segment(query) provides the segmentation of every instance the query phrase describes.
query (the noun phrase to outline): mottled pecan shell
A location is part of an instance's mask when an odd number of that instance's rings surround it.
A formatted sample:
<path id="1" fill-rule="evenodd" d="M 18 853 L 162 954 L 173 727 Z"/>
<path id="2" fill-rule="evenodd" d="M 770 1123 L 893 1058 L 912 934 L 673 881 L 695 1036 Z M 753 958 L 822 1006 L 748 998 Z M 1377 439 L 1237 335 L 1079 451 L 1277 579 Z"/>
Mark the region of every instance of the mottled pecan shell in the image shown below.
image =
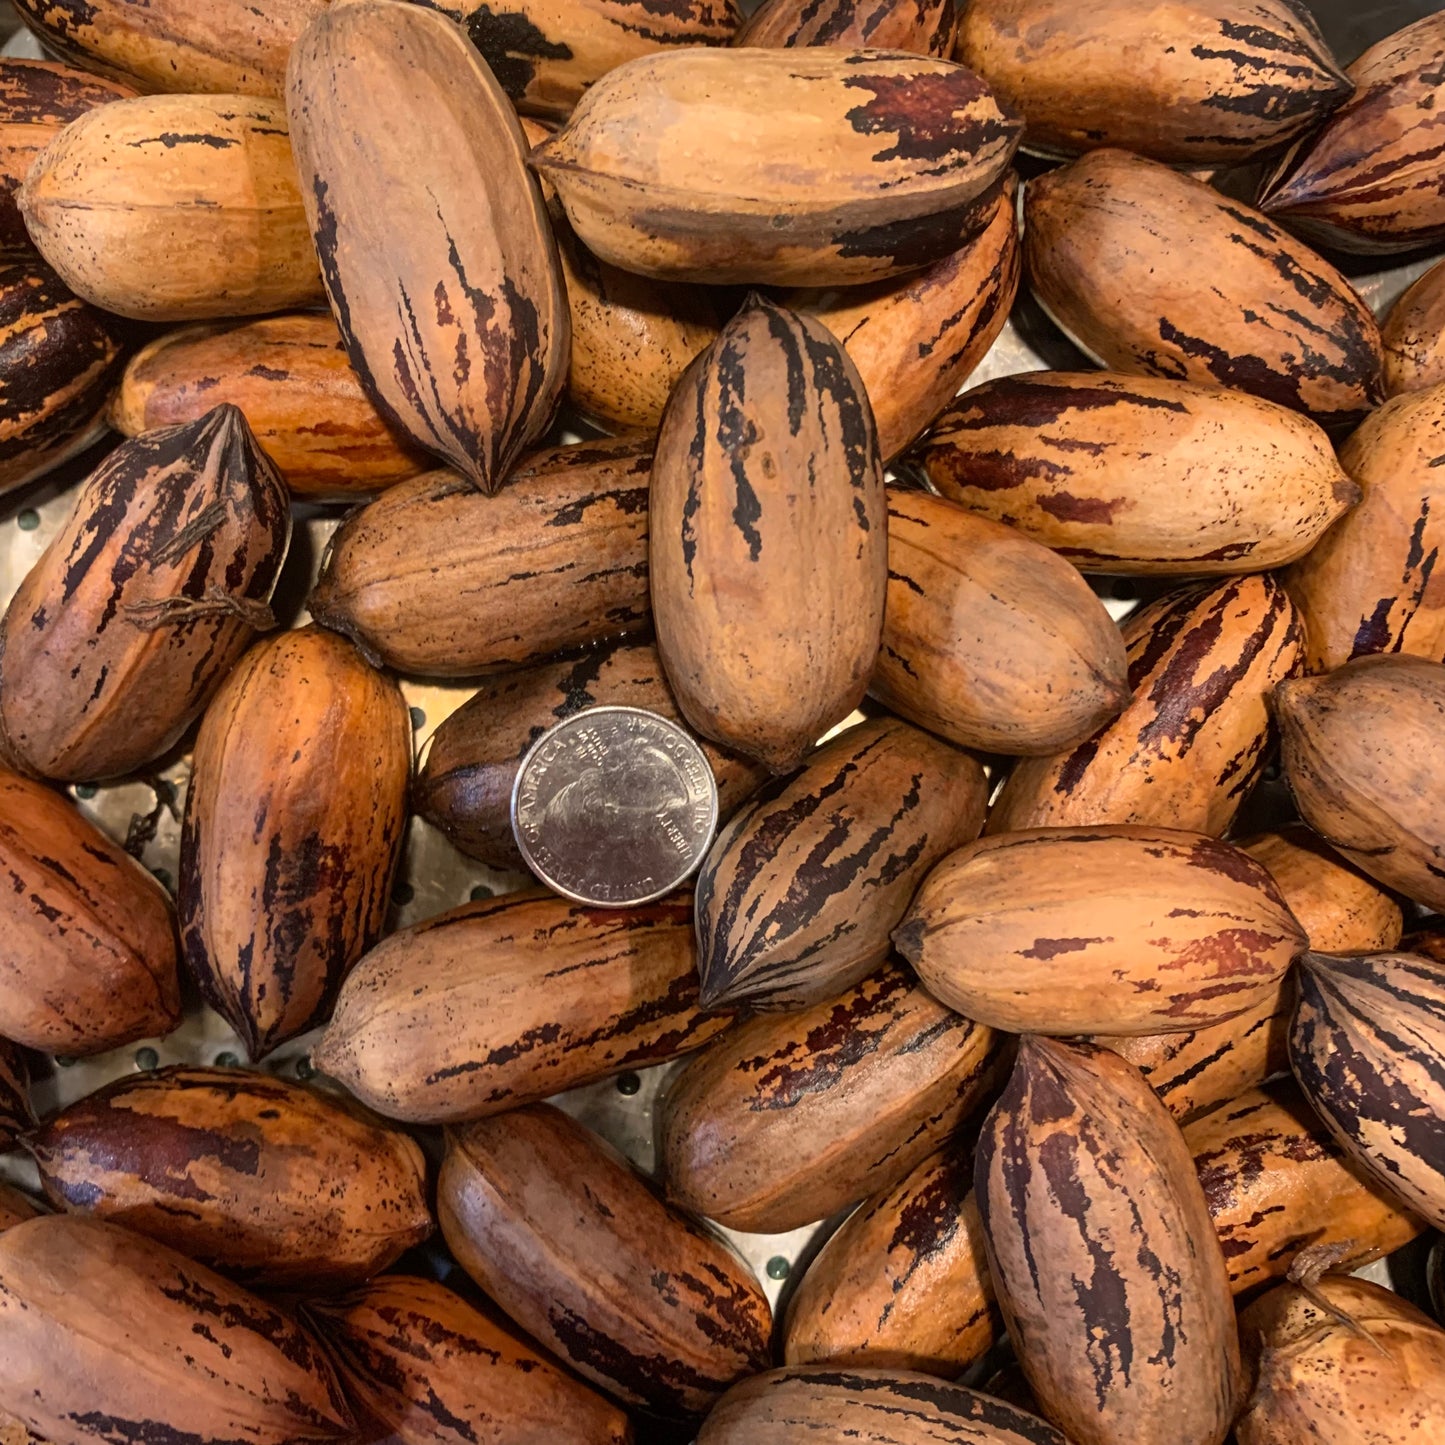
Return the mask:
<path id="1" fill-rule="evenodd" d="M 963 394 L 943 414 L 919 451 L 928 481 L 944 496 L 1054 548 L 1082 571 L 1119 575 L 1210 575 L 1262 571 L 1293 560 L 1307 551 L 1361 497 L 1361 489 L 1342 468 L 1323 429 L 1298 413 L 1248 394 L 1174 380 L 1105 373 L 1038 372 L 995 379 Z"/>
<path id="2" fill-rule="evenodd" d="M 7 1345 L 0 1353 L 0 1412 L 11 1414 L 52 1445 L 87 1445 L 97 1439 L 116 1441 L 246 1440 L 249 1445 L 312 1445 L 353 1439 L 356 1423 L 322 1347 L 294 1319 L 260 1298 L 165 1246 L 108 1223 L 61 1214 L 33 1219 L 0 1233 L 0 1328 Z"/>
<path id="3" fill-rule="evenodd" d="M 1103 825 L 1003 833 L 963 847 L 937 866 L 920 889 L 894 941 L 932 993 L 960 1013 L 1008 1032 L 1058 1035 L 1181 1032 L 1221 1022 L 1269 999 L 1308 940 L 1264 867 L 1236 849 L 1205 835 L 1169 829 Z"/>
<path id="4" fill-rule="evenodd" d="M 59 1209 L 96 1216 L 148 1236 L 233 1277 L 270 1288 L 330 1290 L 354 1285 L 388 1267 L 433 1230 L 426 1194 L 426 1165 L 420 1146 L 406 1134 L 382 1128 L 331 1096 L 284 1080 L 238 1069 L 181 1066 L 121 1079 L 65 1108 L 26 1140 L 48 1198 Z"/>
<path id="5" fill-rule="evenodd" d="M 1393 1201 L 1359 1169 L 1306 1102 L 1293 1080 L 1286 1078 L 1247 1092 L 1183 1127 L 1228 1266 L 1232 1290 L 1236 1295 L 1287 1275 L 1298 1257 L 1311 1250 L 1330 1249 L 1337 1268 L 1353 1269 L 1399 1248 L 1426 1230 L 1425 1222 Z"/>
<path id="6" fill-rule="evenodd" d="M 351 637 L 370 655 L 401 671 L 433 676 L 466 676 L 535 664 L 560 652 L 642 631 L 648 626 L 648 488 L 652 457 L 650 441 L 633 436 L 548 449 L 523 460 L 500 495 L 488 498 L 454 472 L 432 472 L 398 485 L 349 517 L 335 533 L 308 605 L 315 620 Z"/>
<path id="7" fill-rule="evenodd" d="M 1043 1407 L 1075 1440 L 1087 1442 L 1169 1440 L 1185 1445 L 1222 1445 L 1238 1404 L 1239 1347 L 1227 1269 L 1181 1130 L 1132 1065 L 1090 1044 L 1029 1037 L 1021 1040 L 1013 1076 L 983 1128 L 976 1159 L 976 1188 L 994 1283 L 1020 1364 Z"/>
<path id="8" fill-rule="evenodd" d="M 206 997 L 240 1034 L 254 1060 L 324 1020 L 350 967 L 381 937 L 405 831 L 413 738 L 408 709 L 396 684 L 369 666 L 350 642 L 319 628 L 309 627 L 264 640 L 242 659 L 210 705 L 197 737 L 181 839 L 178 904 L 185 961 Z"/>
<path id="9" fill-rule="evenodd" d="M 672 1416 L 702 1414 L 734 1382 L 768 1364 L 771 1314 L 761 1286 L 743 1259 L 705 1226 L 659 1198 L 647 1181 L 597 1136 L 551 1105 L 535 1104 L 497 1118 L 452 1129 L 438 1184 L 438 1213 L 448 1246 L 464 1268 L 519 1325 L 580 1374 L 625 1402 Z"/>
<path id="10" fill-rule="evenodd" d="M 1412 1435 L 1423 1441 L 1445 1436 L 1445 1333 L 1433 1320 L 1389 1289 L 1355 1277 L 1328 1275 L 1278 1285 L 1241 1314 L 1241 1336 L 1255 1385 L 1236 1426 L 1239 1445 L 1292 1445 L 1309 1438 L 1408 1440 Z"/>
<path id="11" fill-rule="evenodd" d="M 660 279 L 809 286 L 865 283 L 915 270 L 954 252 L 987 224 L 997 204 L 991 189 L 1009 167 L 1018 137 L 1019 123 L 1000 109 L 986 85 L 966 67 L 923 56 L 819 47 L 784 50 L 691 48 L 636 59 L 612 71 L 586 94 L 562 131 L 533 151 L 532 162 L 556 189 L 574 229 L 591 251 L 616 266 Z"/>
<path id="12" fill-rule="evenodd" d="M 892 962 L 873 976 L 835 999 L 795 1014 L 765 1014 L 744 1021 L 704 1050 L 673 1079 L 663 1101 L 660 1131 L 662 1169 L 670 1199 L 729 1228 L 770 1233 L 798 1228 L 894 1184 L 956 1132 L 987 1098 L 998 1078 L 1000 1043 L 993 1031 L 949 1011 L 927 994 L 905 969 Z"/>
<path id="13" fill-rule="evenodd" d="M 133 97 L 137 92 L 126 84 L 104 78 L 57 61 L 7 57 L 0 61 L 0 254 L 24 257 L 35 252 L 18 207 L 18 192 L 36 157 L 66 125 L 91 109 L 114 100 Z"/>
<path id="14" fill-rule="evenodd" d="M 724 289 L 655 281 L 618 268 L 593 256 L 577 237 L 554 202 L 553 219 L 571 319 L 571 342 L 567 379 L 568 402 L 608 432 L 656 431 L 675 384 L 692 360 L 713 342 L 737 302 L 735 293 Z"/>
<path id="15" fill-rule="evenodd" d="M 528 147 L 509 100 L 491 71 L 454 20 L 420 5 L 366 0 L 329 9 L 308 27 L 293 51 L 288 70 L 288 102 L 301 187 L 325 285 L 353 367 L 383 415 L 419 445 L 435 453 L 484 491 L 495 491 L 524 447 L 546 429 L 566 378 L 570 316 L 553 238 L 540 191 L 527 170 Z"/>
<path id="16" fill-rule="evenodd" d="M 428 742 L 413 791 L 414 810 L 442 831 L 457 849 L 495 867 L 523 870 L 526 865 L 516 845 L 510 818 L 511 794 L 521 760 L 546 729 L 584 709 L 600 706 L 638 706 L 686 727 L 665 678 L 657 649 L 652 642 L 624 640 L 563 660 L 497 676 L 484 682 L 473 696 L 440 724 Z M 705 740 L 699 740 L 718 786 L 720 819 L 726 822 L 769 776 L 762 766 Z"/>
<path id="17" fill-rule="evenodd" d="M 1445 714 L 1445 664 L 1414 657 L 1389 654 L 1358 658 L 1326 675 L 1293 679 L 1276 687 L 1273 703 L 1282 738 L 1281 755 L 1287 781 L 1303 819 L 1344 857 L 1378 882 L 1436 910 L 1445 909 L 1445 776 L 1438 765 L 1442 718 Z"/>
<path id="18" fill-rule="evenodd" d="M 335 321 L 323 312 L 300 312 L 236 324 L 180 328 L 157 338 L 130 359 L 108 412 L 110 425 L 127 436 L 192 420 L 222 401 L 236 404 L 294 495 L 330 499 L 371 493 L 431 469 L 431 458 L 400 439 L 377 412 L 349 363 Z"/>
<path id="19" fill-rule="evenodd" d="M 1295 0 L 1152 0 L 1146 20 L 1132 0 L 1099 0 L 1082 7 L 1069 0 L 968 0 L 960 26 L 955 56 L 987 78 L 998 94 L 1025 122 L 1024 146 L 1036 153 L 1068 155 L 1112 145 L 1168 163 L 1193 166 L 1237 163 L 1267 152 L 1312 128 L 1345 100 L 1354 88 L 1328 48 L 1310 11 Z"/>
<path id="20" fill-rule="evenodd" d="M 1235 840 L 1235 845 L 1268 869 L 1287 904 L 1308 935 L 1310 949 L 1319 952 L 1377 952 L 1393 950 L 1400 943 L 1404 916 L 1396 900 L 1356 868 L 1346 863 L 1307 826 L 1295 822 L 1270 833 Z"/>
<path id="21" fill-rule="evenodd" d="M 1118 150 L 1104 150 L 1042 175 L 1025 188 L 1024 262 L 1036 297 L 1061 328 L 1104 368 L 1242 390 L 1303 412 L 1327 426 L 1357 421 L 1384 397 L 1382 342 L 1372 312 L 1340 273 L 1270 218 L 1171 168 Z M 1199 258 L 1209 256 L 1210 285 L 1201 285 Z"/>
<path id="22" fill-rule="evenodd" d="M 662 422 L 652 471 L 649 556 L 652 604 L 660 654 L 681 712 L 697 731 L 782 773 L 795 768 L 818 737 L 845 718 L 862 699 L 878 653 L 887 580 L 887 521 L 881 464 L 871 409 L 860 378 L 839 341 L 820 324 L 755 295 L 679 380 Z"/>
<path id="23" fill-rule="evenodd" d="M 897 1185 L 865 1201 L 827 1241 L 811 1262 L 788 1306 L 783 1355 L 789 1365 L 821 1364 L 919 1371 L 952 1379 L 983 1356 L 1001 1333 L 973 1185 L 973 1142 L 965 1136 L 927 1158 Z"/>
<path id="24" fill-rule="evenodd" d="M 290 48 L 310 20 L 323 12 L 331 0 L 267 0 L 261 5 L 238 0 L 148 0 L 140 6 L 125 0 L 16 0 L 21 17 L 48 49 L 86 69 L 127 81 L 143 92 L 224 93 L 278 97 L 282 93 Z"/>
<path id="25" fill-rule="evenodd" d="M 435 1280 L 390 1274 L 338 1299 L 309 1302 L 305 1313 L 332 1352 L 349 1395 L 400 1445 L 472 1445 L 473 1441 L 492 1440 L 510 1445 L 630 1445 L 633 1431 L 623 1411 L 571 1377 L 521 1337 Z"/>
<path id="26" fill-rule="evenodd" d="M 509 9 L 495 6 L 487 0 L 420 0 L 454 19 L 462 26 L 506 93 L 523 114 L 565 119 L 586 90 L 610 71 L 631 59 L 673 47 L 727 44 L 736 32 L 740 19 L 734 0 L 536 0 L 510 0 Z"/>
<path id="27" fill-rule="evenodd" d="M 1445 383 L 1445 265 L 1436 263 L 1403 293 L 1391 308 L 1382 325 L 1385 381 L 1390 397 Z"/>
<path id="28" fill-rule="evenodd" d="M 1040 1418 L 990 1396 L 915 1372 L 829 1366 L 793 1366 L 756 1376 L 734 1387 L 713 1411 L 697 1436 L 697 1445 L 794 1445 L 806 1439 L 885 1440 L 891 1445 L 1061 1445 L 1068 1445 L 1061 1433 Z"/>
<path id="29" fill-rule="evenodd" d="M 36 159 L 19 193 L 20 210 L 35 246 L 77 295 L 109 311 L 147 321 L 184 321 L 257 314 L 320 303 L 325 292 L 309 232 L 283 107 L 277 101 L 236 95 L 147 95 L 92 108 L 63 129 Z"/>
<path id="30" fill-rule="evenodd" d="M 1009 755 L 1045 755 L 1083 740 L 1119 713 L 1129 700 L 1125 643 L 1103 604 L 1069 562 L 1008 526 L 980 517 L 944 498 L 894 487 L 888 490 L 888 582 L 881 651 L 869 687 L 873 696 L 899 715 L 961 746 Z"/>
<path id="31" fill-rule="evenodd" d="M 0 769 L 0 867 L 9 884 L 0 894 L 0 922 L 7 944 L 0 958 L 0 1035 L 25 1047 L 55 1054 L 91 1055 L 171 1030 L 179 1022 L 181 1007 L 173 910 L 164 889 L 137 862 L 87 820 L 67 799 L 40 783 Z M 25 1122 L 16 1074 L 0 1084 L 8 1128 Z"/>
<path id="32" fill-rule="evenodd" d="M 0 1233 L 43 1213 L 43 1209 L 25 1194 L 5 1183 L 0 1183 Z M 4 1429 L 8 1421 L 6 1415 L 0 1414 L 0 1441 L 5 1445 L 12 1445 L 5 1437 Z"/>

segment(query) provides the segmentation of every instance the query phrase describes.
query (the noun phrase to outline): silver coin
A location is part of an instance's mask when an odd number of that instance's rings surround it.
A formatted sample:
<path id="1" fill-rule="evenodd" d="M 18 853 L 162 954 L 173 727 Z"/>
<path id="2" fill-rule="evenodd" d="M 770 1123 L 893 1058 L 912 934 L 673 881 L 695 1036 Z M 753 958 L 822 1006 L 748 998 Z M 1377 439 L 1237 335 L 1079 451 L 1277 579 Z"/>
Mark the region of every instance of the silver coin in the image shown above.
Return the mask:
<path id="1" fill-rule="evenodd" d="M 511 793 L 511 819 L 517 845 L 534 873 L 561 895 L 595 906 L 616 907 L 647 902 L 665 895 L 695 872 L 711 843 L 718 817 L 718 790 L 707 759 L 695 740 L 674 723 L 643 709 L 610 705 L 581 712 L 549 729 L 524 756 Z"/>

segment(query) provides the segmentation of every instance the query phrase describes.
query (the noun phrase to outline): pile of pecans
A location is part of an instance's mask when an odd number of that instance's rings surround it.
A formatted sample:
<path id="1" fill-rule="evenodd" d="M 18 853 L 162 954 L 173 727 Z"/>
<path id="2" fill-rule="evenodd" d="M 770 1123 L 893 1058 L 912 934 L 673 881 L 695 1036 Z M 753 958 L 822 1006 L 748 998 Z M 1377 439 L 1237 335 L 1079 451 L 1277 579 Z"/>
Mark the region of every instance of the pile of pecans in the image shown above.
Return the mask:
<path id="1" fill-rule="evenodd" d="M 68 511 L 0 619 L 0 1152 L 0 1274 L 0 1440 L 58 1445 L 482 1445 L 1416 1445 L 1445 1437 L 1445 1330 L 1425 1311 L 1427 1232 L 1445 1228 L 1445 486 L 1445 260 L 1424 272 L 1380 325 L 1350 278 L 1364 256 L 1445 247 L 1445 12 L 1411 23 L 1343 69 L 1297 0 L 770 0 L 745 20 L 727 0 L 236 0 L 16 0 L 49 60 L 0 59 L 0 491 L 79 468 Z M 522 757 L 555 722 L 620 704 L 694 734 L 715 775 L 721 824 L 690 887 L 608 909 L 522 883 L 509 806 Z M 189 761 L 173 895 L 76 798 Z M 168 1037 L 206 1005 L 232 1029 L 250 1062 L 144 1067 L 51 1106 L 57 1066 Z M 398 927 L 395 889 L 409 828 L 519 885 Z M 669 1065 L 650 1179 L 594 1132 L 574 1090 Z M 728 1235 L 802 1231 L 825 1219 L 779 1308 Z M 467 683 L 418 765 L 402 678 Z M 1012 316 L 1066 369 L 979 368 Z M 293 535 L 349 501 L 313 582 Z M 300 1083 L 257 1066 L 306 1038 L 313 1070 Z M 1103 600 L 1123 577 L 1144 600 L 1120 625 Z M 1388 1256 L 1398 1294 L 1349 1272 Z"/>

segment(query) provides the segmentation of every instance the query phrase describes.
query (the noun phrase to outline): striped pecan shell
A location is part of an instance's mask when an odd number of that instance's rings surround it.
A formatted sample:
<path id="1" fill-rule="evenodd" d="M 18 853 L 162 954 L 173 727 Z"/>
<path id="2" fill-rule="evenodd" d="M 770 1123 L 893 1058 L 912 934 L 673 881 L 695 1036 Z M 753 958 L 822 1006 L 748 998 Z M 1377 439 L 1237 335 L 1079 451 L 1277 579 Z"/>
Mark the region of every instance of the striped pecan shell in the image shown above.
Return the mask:
<path id="1" fill-rule="evenodd" d="M 889 938 L 925 874 L 944 854 L 979 835 L 986 807 L 987 781 L 979 760 L 897 719 L 885 718 L 852 727 L 811 754 L 798 774 L 774 782 L 721 830 L 702 865 L 695 888 L 701 998 L 707 1007 L 745 1003 L 754 1008 L 795 1009 L 830 999 L 882 966 L 890 950 Z"/>
<path id="2" fill-rule="evenodd" d="M 80 781 L 125 775 L 158 756 L 179 740 L 259 630 L 274 624 L 268 605 L 288 547 L 291 523 L 286 489 L 236 408 L 223 404 L 194 422 L 152 432 L 119 445 L 83 483 L 70 517 L 20 584 L 0 624 L 0 734 L 10 755 L 26 768 L 51 778 Z"/>
<path id="3" fill-rule="evenodd" d="M 1187 1120 L 1227 1102 L 1289 1070 L 1288 1029 L 1294 1003 L 1293 983 L 1288 979 L 1257 1005 L 1222 1022 L 1187 1032 L 1132 1036 L 1094 1035 L 1089 1041 L 1113 1051 L 1135 1066 L 1176 1119 Z"/>
<path id="4" fill-rule="evenodd" d="M 1437 464 L 1445 448 L 1445 388 L 1433 387 L 1394 398 L 1370 415 L 1341 447 L 1341 460 L 1363 489 L 1364 500 L 1283 576 L 1305 622 L 1309 669 L 1322 673 L 1362 655 L 1401 652 L 1445 662 L 1445 481 Z"/>
<path id="5" fill-rule="evenodd" d="M 352 638 L 366 653 L 401 671 L 432 676 L 463 676 L 530 665 L 564 651 L 644 630 L 648 624 L 648 488 L 652 457 L 650 442 L 634 437 L 547 449 L 523 460 L 500 495 L 486 498 L 455 472 L 433 472 L 400 484 L 350 516 L 335 534 L 307 606 L 317 621 Z"/>
<path id="6" fill-rule="evenodd" d="M 730 1021 L 699 1008 L 690 894 L 627 909 L 590 909 L 552 895 L 527 892 L 463 906 L 387 937 L 349 974 L 313 1060 L 381 1114 L 410 1122 L 450 1122 L 489 1115 L 633 1068 L 667 1061 L 702 1045 Z"/>
<path id="7" fill-rule="evenodd" d="M 951 59 L 956 23 L 955 0 L 919 0 L 902 6 L 889 0 L 764 0 L 739 30 L 733 41 L 735 45 L 774 48 L 800 48 L 820 45 L 902 51 Z"/>
<path id="8" fill-rule="evenodd" d="M 0 494 L 34 480 L 88 447 L 103 433 L 106 402 L 116 383 L 125 339 L 118 322 L 73 294 L 52 270 L 36 257 L 0 268 Z"/>
<path id="9" fill-rule="evenodd" d="M 1347 70 L 1355 92 L 1317 131 L 1299 141 L 1263 179 L 1259 207 L 1316 242 L 1346 251 L 1372 253 L 1406 251 L 1445 239 L 1445 203 L 1436 107 L 1441 97 L 1441 69 L 1445 62 L 1445 16 L 1437 12 L 1422 17 L 1369 48 Z"/>
<path id="10" fill-rule="evenodd" d="M 1411 954 L 1342 955 L 1309 954 L 1299 973 L 1299 996 L 1290 1031 L 1290 1063 L 1309 1103 L 1362 1171 L 1391 1198 L 1439 1228 L 1445 1221 L 1445 1094 L 1439 1063 L 1445 1047 L 1445 963 Z"/>
<path id="11" fill-rule="evenodd" d="M 8 1040 L 0 1039 L 0 1151 L 14 1147 L 19 1136 L 35 1125 L 36 1120 L 30 1097 L 29 1069 L 23 1052 Z"/>
<path id="12" fill-rule="evenodd" d="M 1274 740 L 1268 705 L 1274 689 L 1301 669 L 1305 644 L 1304 628 L 1287 592 L 1267 573 L 1174 592 L 1133 613 L 1123 625 L 1133 699 L 1115 719 L 1067 751 L 1018 763 L 990 811 L 989 832 L 1095 823 L 1158 825 L 1223 835 L 1259 778 Z"/>

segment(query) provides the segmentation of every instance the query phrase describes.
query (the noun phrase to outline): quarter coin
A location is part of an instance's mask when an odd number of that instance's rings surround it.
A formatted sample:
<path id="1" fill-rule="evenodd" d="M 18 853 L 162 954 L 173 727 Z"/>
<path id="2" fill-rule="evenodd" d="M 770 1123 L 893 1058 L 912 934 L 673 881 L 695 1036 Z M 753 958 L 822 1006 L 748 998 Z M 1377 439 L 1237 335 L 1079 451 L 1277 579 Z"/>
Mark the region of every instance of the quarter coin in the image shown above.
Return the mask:
<path id="1" fill-rule="evenodd" d="M 711 843 L 719 815 L 716 782 L 699 744 L 675 723 L 643 709 L 610 705 L 581 712 L 550 728 L 524 756 L 512 791 L 511 818 L 517 845 L 532 871 L 556 892 L 580 902 L 607 908 L 639 904 L 664 896 L 695 872 Z"/>

